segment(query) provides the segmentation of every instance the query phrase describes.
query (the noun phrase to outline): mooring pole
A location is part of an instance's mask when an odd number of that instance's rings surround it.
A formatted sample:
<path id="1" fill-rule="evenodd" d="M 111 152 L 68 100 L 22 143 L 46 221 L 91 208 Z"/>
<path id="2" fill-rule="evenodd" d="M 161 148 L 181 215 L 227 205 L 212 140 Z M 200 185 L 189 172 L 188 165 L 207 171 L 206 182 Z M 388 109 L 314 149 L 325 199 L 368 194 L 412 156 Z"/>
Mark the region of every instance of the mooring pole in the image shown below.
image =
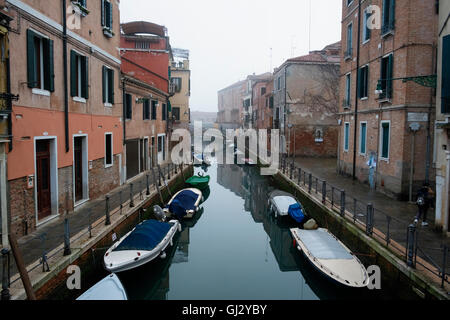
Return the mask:
<path id="1" fill-rule="evenodd" d="M 13 253 L 19 273 L 25 290 L 27 295 L 28 300 L 36 300 L 36 297 L 32 287 L 31 282 L 22 257 L 16 238 L 14 234 L 9 234 L 9 238 L 11 249 Z"/>

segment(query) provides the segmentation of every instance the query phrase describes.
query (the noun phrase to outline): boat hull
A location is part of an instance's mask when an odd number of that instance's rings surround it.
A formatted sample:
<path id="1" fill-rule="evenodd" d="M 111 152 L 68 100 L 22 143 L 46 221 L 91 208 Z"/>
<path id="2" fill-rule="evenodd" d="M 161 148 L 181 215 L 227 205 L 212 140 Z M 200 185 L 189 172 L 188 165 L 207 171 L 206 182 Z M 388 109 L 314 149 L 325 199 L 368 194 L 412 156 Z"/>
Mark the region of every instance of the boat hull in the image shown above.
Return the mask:
<path id="1" fill-rule="evenodd" d="M 173 238 L 177 231 L 181 231 L 181 226 L 178 220 L 172 220 L 168 222 L 173 224 L 163 239 L 151 251 L 143 250 L 135 250 L 113 251 L 118 246 L 134 231 L 134 229 L 125 235 L 110 248 L 106 251 L 104 258 L 104 266 L 106 270 L 116 273 L 133 269 L 141 266 L 157 258 L 168 246 L 173 244 Z"/>
<path id="2" fill-rule="evenodd" d="M 290 229 L 297 250 L 301 251 L 304 257 L 310 262 L 312 266 L 328 279 L 335 283 L 348 287 L 358 288 L 362 288 L 367 286 L 369 279 L 367 272 L 364 266 L 357 257 L 352 254 L 350 250 L 327 230 L 322 228 L 317 230 L 307 230 L 311 232 L 328 232 L 328 237 L 332 236 L 338 245 L 349 254 L 353 258 L 326 259 L 315 256 L 313 252 L 309 250 L 308 246 L 304 241 L 298 231 L 298 228 Z"/>
<path id="3" fill-rule="evenodd" d="M 109 275 L 97 283 L 76 299 L 77 300 L 93 300 L 97 301 L 102 300 L 128 300 L 126 292 L 121 282 L 117 276 L 114 273 Z"/>
<path id="4" fill-rule="evenodd" d="M 202 200 L 202 193 L 199 189 L 195 188 L 186 188 L 188 189 L 183 189 L 179 191 L 172 197 L 168 203 L 167 202 L 166 208 L 163 209 L 166 214 L 170 216 L 174 216 L 174 214 L 168 209 L 170 205 L 177 197 L 180 193 L 186 190 L 192 191 L 198 195 L 196 202 L 194 204 L 195 208 L 193 211 L 192 209 L 186 210 L 186 214 L 181 218 L 188 219 L 192 218 L 199 209 L 199 206 Z"/>

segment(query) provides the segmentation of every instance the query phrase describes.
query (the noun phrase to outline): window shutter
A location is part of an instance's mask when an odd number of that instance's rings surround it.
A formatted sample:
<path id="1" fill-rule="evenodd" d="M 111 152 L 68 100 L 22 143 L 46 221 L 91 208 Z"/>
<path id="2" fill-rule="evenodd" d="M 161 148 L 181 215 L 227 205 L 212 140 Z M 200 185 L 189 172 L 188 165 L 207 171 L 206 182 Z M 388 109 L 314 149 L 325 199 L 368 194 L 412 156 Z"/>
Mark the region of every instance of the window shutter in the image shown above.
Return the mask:
<path id="1" fill-rule="evenodd" d="M 106 77 L 107 69 L 104 65 L 102 68 L 102 87 L 103 99 L 103 103 L 106 103 L 106 94 L 107 96 L 106 87 Z"/>
<path id="2" fill-rule="evenodd" d="M 393 30 L 395 27 L 395 0 L 390 0 L 389 17 L 389 25 L 391 30 Z"/>
<path id="3" fill-rule="evenodd" d="M 73 97 L 77 96 L 76 85 L 77 78 L 76 75 L 77 75 L 76 68 L 77 68 L 76 61 L 77 54 L 72 50 L 71 49 L 70 56 L 70 69 L 71 75 L 70 73 L 71 85 L 71 96 Z"/>
<path id="4" fill-rule="evenodd" d="M 369 28 L 368 21 L 370 17 L 371 16 L 369 12 L 366 12 L 366 39 L 364 40 L 367 40 L 371 38 L 371 29 Z"/>
<path id="5" fill-rule="evenodd" d="M 442 78 L 441 101 L 441 113 L 445 114 L 446 113 L 450 113 L 450 35 L 446 35 L 448 36 L 443 37 L 442 54 L 442 74 L 441 72 Z"/>
<path id="6" fill-rule="evenodd" d="M 111 1 L 109 4 L 109 11 L 110 15 L 109 19 L 110 23 L 109 27 L 112 29 L 113 27 L 113 7 Z"/>
<path id="7" fill-rule="evenodd" d="M 100 1 L 101 5 L 101 25 L 104 26 L 105 26 L 105 0 L 102 0 Z"/>
<path id="8" fill-rule="evenodd" d="M 108 87 L 109 91 L 108 95 L 109 101 L 111 104 L 114 104 L 114 70 L 110 69 L 108 69 L 109 76 L 108 79 L 109 82 Z"/>
<path id="9" fill-rule="evenodd" d="M 53 40 L 48 40 L 48 39 L 45 41 L 47 54 L 44 57 L 44 69 L 46 69 L 44 72 L 44 89 L 45 89 L 51 92 L 54 92 L 54 62 L 53 49 L 54 45 L 53 44 Z"/>
<path id="10" fill-rule="evenodd" d="M 358 76 L 357 82 L 358 88 L 357 92 L 358 94 L 358 98 L 361 98 L 362 96 L 362 68 L 360 68 L 359 70 L 358 68 L 357 78 Z"/>
<path id="11" fill-rule="evenodd" d="M 32 88 L 36 87 L 37 78 L 36 73 L 35 49 L 34 38 L 35 40 L 35 33 L 31 30 L 28 29 L 27 32 L 27 76 L 28 88 Z"/>
<path id="12" fill-rule="evenodd" d="M 81 69 L 81 94 L 83 98 L 88 99 L 89 99 L 89 61 L 88 57 L 84 56 L 85 57 L 81 57 L 81 64 L 82 62 Z"/>
<path id="13" fill-rule="evenodd" d="M 388 158 L 389 154 L 389 128 L 390 130 L 389 125 L 388 123 L 383 123 L 382 128 L 383 128 L 382 147 L 382 157 L 384 158 Z"/>
<path id="14" fill-rule="evenodd" d="M 387 82 L 387 98 L 392 98 L 393 88 L 393 80 L 392 82 L 393 74 L 393 55 L 391 54 L 388 59 L 388 70 L 387 79 L 389 79 Z"/>

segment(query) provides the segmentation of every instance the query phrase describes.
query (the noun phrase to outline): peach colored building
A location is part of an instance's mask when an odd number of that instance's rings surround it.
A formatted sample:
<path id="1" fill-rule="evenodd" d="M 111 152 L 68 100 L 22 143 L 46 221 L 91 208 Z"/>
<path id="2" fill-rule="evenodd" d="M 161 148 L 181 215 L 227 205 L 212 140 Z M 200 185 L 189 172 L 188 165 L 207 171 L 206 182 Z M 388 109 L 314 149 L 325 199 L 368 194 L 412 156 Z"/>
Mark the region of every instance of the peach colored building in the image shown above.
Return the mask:
<path id="1" fill-rule="evenodd" d="M 428 76 L 435 74 L 438 15 L 435 1 L 411 0 L 376 0 L 370 1 L 342 0 L 342 35 L 340 97 L 340 112 L 341 120 L 339 150 L 339 171 L 363 182 L 369 182 L 373 188 L 399 199 L 414 200 L 417 189 L 427 180 L 431 183 L 434 179 L 432 164 L 433 142 L 433 128 L 435 101 L 434 89 L 411 81 L 401 81 L 408 77 Z M 372 27 L 371 23 L 373 14 L 378 16 L 381 23 Z"/>
<path id="2" fill-rule="evenodd" d="M 166 28 L 149 22 L 138 21 L 122 24 L 121 45 L 120 51 L 122 59 L 122 77 L 121 86 L 123 91 L 125 124 L 123 138 L 125 158 L 123 171 L 125 180 L 131 179 L 155 166 L 169 161 L 170 157 L 169 152 L 170 125 L 169 116 L 169 65 L 170 47 Z"/>
<path id="3" fill-rule="evenodd" d="M 19 99 L 12 104 L 12 148 L 8 153 L 8 166 L 7 170 L 10 196 L 10 230 L 20 236 L 29 233 L 55 218 L 77 213 L 73 209 L 88 200 L 96 198 L 119 186 L 123 147 L 122 142 L 122 97 L 119 85 L 121 63 L 118 48 L 120 43 L 119 2 L 112 0 L 71 2 L 54 0 L 43 1 L 21 0 L 7 0 L 8 12 L 15 18 L 11 23 L 10 42 L 11 62 L 11 90 L 19 95 Z"/>
<path id="4" fill-rule="evenodd" d="M 189 102 L 191 91 L 191 84 L 190 77 L 191 73 L 189 65 L 189 51 L 184 49 L 172 48 L 173 56 L 171 63 L 170 72 L 171 84 L 173 88 L 173 96 L 171 96 L 170 100 L 172 112 L 171 113 L 174 129 L 181 128 L 188 129 L 190 121 L 190 111 Z"/>

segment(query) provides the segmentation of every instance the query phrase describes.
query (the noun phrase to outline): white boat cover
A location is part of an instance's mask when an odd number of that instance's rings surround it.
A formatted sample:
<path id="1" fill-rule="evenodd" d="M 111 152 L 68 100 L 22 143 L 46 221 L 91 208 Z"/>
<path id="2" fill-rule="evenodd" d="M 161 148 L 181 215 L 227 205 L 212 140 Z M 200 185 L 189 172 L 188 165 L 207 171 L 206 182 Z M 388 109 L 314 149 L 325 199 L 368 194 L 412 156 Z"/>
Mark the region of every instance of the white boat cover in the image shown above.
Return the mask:
<path id="1" fill-rule="evenodd" d="M 354 258 L 335 238 L 324 229 L 322 228 L 315 230 L 310 230 L 296 229 L 297 234 L 305 246 L 315 258 L 320 259 L 341 259 L 345 260 Z"/>
<path id="2" fill-rule="evenodd" d="M 298 202 L 291 196 L 283 195 L 279 195 L 281 196 L 276 196 L 272 198 L 272 200 L 277 209 L 277 210 L 280 215 L 286 215 L 288 214 L 289 206 Z"/>
<path id="3" fill-rule="evenodd" d="M 83 294 L 76 300 L 127 300 L 127 296 L 124 288 L 118 277 L 114 274 L 110 274 L 102 280 L 89 289 Z"/>

